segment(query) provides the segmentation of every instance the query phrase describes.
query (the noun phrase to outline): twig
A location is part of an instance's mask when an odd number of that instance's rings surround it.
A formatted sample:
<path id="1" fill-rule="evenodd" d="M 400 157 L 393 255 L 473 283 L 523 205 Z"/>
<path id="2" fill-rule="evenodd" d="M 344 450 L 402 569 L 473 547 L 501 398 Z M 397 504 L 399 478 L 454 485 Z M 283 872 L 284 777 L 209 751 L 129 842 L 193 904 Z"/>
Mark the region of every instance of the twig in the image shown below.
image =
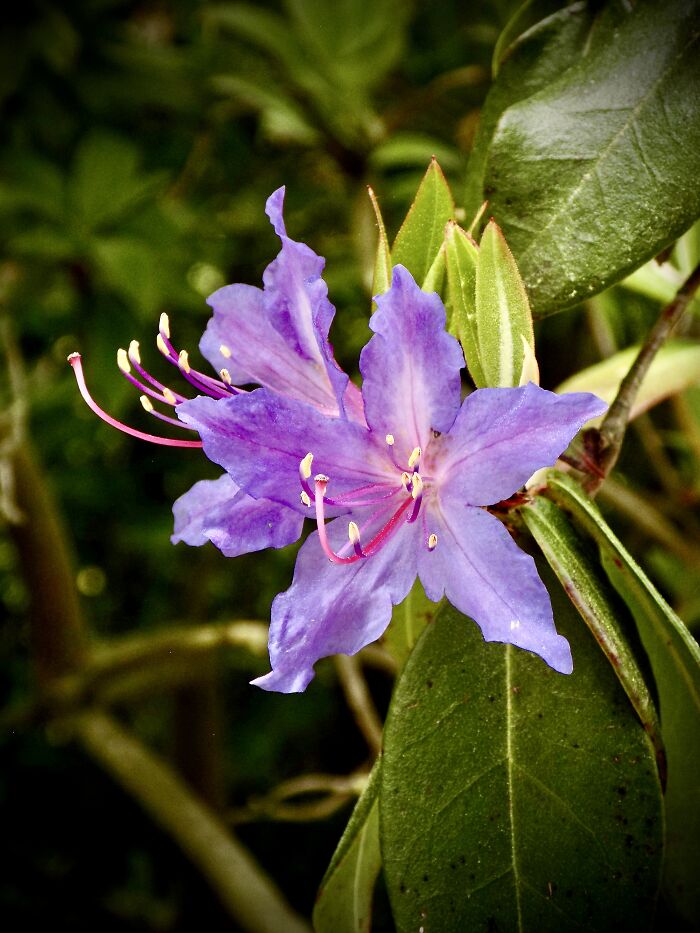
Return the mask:
<path id="1" fill-rule="evenodd" d="M 382 747 L 382 725 L 372 701 L 358 662 L 356 658 L 340 654 L 335 657 L 335 664 L 341 686 L 348 704 L 354 716 L 357 725 L 374 755 L 379 755 Z"/>
<path id="2" fill-rule="evenodd" d="M 634 362 L 622 381 L 616 397 L 609 409 L 597 434 L 597 448 L 598 464 L 604 477 L 608 475 L 617 461 L 622 445 L 631 409 L 641 384 L 657 352 L 681 317 L 700 285 L 700 265 L 698 265 L 682 285 L 673 301 L 665 307 L 641 348 Z M 592 474 L 588 480 L 586 487 L 589 493 L 594 494 L 603 482 L 603 478 Z"/>
<path id="3" fill-rule="evenodd" d="M 252 797 L 244 807 L 231 810 L 229 814 L 229 820 L 233 825 L 264 819 L 298 822 L 304 822 L 325 819 L 346 804 L 360 796 L 367 784 L 369 774 L 365 770 L 348 775 L 308 774 L 282 782 L 264 797 Z M 312 794 L 325 794 L 319 799 L 307 802 L 293 803 L 288 802 L 295 797 Z"/>
<path id="4" fill-rule="evenodd" d="M 109 715 L 96 711 L 84 713 L 72 722 L 74 733 L 87 752 L 120 784 L 177 843 L 208 881 L 231 916 L 247 933 L 310 933 L 310 928 L 285 902 L 279 890 L 249 854 L 221 824 L 210 810 L 191 793 L 181 779 L 156 755 L 141 743 Z"/>

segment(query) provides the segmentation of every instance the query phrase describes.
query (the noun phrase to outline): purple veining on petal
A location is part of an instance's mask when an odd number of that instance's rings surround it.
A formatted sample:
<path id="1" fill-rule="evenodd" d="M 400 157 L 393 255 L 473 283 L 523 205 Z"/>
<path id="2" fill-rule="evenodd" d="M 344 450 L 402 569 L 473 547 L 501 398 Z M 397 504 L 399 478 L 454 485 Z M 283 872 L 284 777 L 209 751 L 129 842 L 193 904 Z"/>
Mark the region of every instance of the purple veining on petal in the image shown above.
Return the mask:
<path id="1" fill-rule="evenodd" d="M 370 320 L 370 326 L 375 333 L 362 352 L 359 363 L 363 378 L 362 390 L 368 424 L 380 435 L 394 435 L 398 457 L 406 458 L 415 446 L 426 447 L 434 432 L 448 432 L 459 410 L 461 381 L 460 370 L 464 365 L 464 359 L 459 343 L 445 331 L 445 309 L 437 294 L 424 294 L 404 267 L 398 266 L 393 269 L 392 288 L 376 299 L 378 308 Z"/>

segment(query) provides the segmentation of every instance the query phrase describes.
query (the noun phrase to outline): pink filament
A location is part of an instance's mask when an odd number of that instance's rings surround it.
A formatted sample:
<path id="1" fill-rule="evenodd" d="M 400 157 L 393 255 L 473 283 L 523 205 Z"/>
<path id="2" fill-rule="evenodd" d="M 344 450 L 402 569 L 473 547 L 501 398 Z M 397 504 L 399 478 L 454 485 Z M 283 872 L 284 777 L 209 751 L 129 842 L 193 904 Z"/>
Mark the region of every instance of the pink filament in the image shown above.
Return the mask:
<path id="1" fill-rule="evenodd" d="M 159 445 L 175 447 L 182 447 L 201 448 L 203 445 L 201 440 L 188 440 L 160 437 L 143 432 L 128 426 L 108 415 L 92 398 L 87 388 L 83 374 L 81 357 L 79 353 L 73 353 L 67 358 L 73 370 L 82 397 L 93 412 L 104 421 L 119 430 L 134 437 Z M 177 423 L 179 427 L 186 427 Z"/>
<path id="2" fill-rule="evenodd" d="M 364 549 L 359 543 L 354 543 L 355 554 L 348 557 L 341 557 L 333 551 L 327 536 L 325 520 L 325 492 L 327 480 L 317 480 L 315 482 L 315 493 L 314 497 L 319 539 L 322 548 L 327 557 L 334 563 L 343 564 L 351 564 L 373 555 L 386 543 L 401 523 L 403 514 L 412 501 L 410 497 L 405 499 L 384 526 L 369 543 Z"/>
<path id="3" fill-rule="evenodd" d="M 160 335 L 168 352 L 166 359 L 179 369 L 184 378 L 194 386 L 199 392 L 203 392 L 215 398 L 225 398 L 235 394 L 240 394 L 245 391 L 233 386 L 229 386 L 202 373 L 190 367 L 188 372 L 180 365 L 179 356 L 166 334 L 161 330 Z"/>

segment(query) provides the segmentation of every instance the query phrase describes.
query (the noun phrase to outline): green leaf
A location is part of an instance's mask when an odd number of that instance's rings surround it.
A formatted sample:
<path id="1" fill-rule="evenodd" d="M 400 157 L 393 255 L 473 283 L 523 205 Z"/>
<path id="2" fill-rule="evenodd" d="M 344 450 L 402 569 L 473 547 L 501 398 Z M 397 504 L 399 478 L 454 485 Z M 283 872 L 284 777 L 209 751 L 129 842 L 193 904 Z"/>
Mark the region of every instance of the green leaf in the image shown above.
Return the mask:
<path id="1" fill-rule="evenodd" d="M 631 420 L 665 399 L 682 391 L 700 382 L 700 343 L 688 340 L 673 340 L 661 347 L 654 359 L 641 385 L 630 414 Z M 620 384 L 638 353 L 641 346 L 631 346 L 607 359 L 579 372 L 564 382 L 555 390 L 559 393 L 565 393 L 586 391 L 594 393 L 610 404 L 617 394 Z M 590 423 L 599 424 L 602 417 Z"/>
<path id="2" fill-rule="evenodd" d="M 382 764 L 379 757 L 372 770 L 367 786 L 356 805 L 320 886 L 312 918 L 315 933 L 363 933 L 370 930 L 374 887 L 381 867 L 381 859 L 379 847 L 379 806 L 378 802 L 379 782 Z"/>
<path id="3" fill-rule="evenodd" d="M 597 509 L 577 483 L 564 474 L 551 471 L 548 477 L 549 494 L 580 523 L 599 545 L 607 573 L 634 616 L 642 643 L 646 651 L 656 680 L 661 722 L 668 760 L 668 780 L 666 790 L 667 848 L 665 863 L 665 881 L 668 892 L 678 907 L 690 921 L 696 921 L 700 913 L 700 891 L 697 885 L 697 875 L 700 864 L 700 679 L 700 648 L 681 620 L 667 604 L 609 527 Z"/>
<path id="4" fill-rule="evenodd" d="M 394 265 L 403 264 L 420 284 L 424 281 L 443 242 L 445 227 L 448 221 L 454 219 L 454 204 L 451 192 L 437 161 L 433 159 L 420 185 L 415 198 L 393 244 L 391 256 Z"/>
<path id="5" fill-rule="evenodd" d="M 388 239 L 383 219 L 376 196 L 372 188 L 368 188 L 369 195 L 377 222 L 378 238 L 374 268 L 372 291 L 373 296 L 382 294 L 388 290 L 391 284 L 392 274 L 392 262 Z"/>
<path id="6" fill-rule="evenodd" d="M 534 333 L 528 298 L 516 263 L 499 227 L 492 219 L 484 229 L 477 257 L 475 291 L 475 319 L 479 359 L 487 386 L 502 387 L 518 386 L 529 358 L 526 349 L 529 345 L 534 357 Z"/>
<path id="7" fill-rule="evenodd" d="M 649 929 L 659 880 L 663 821 L 660 794 L 652 749 L 611 668 L 546 567 L 542 576 L 554 584 L 553 601 L 557 628 L 570 639 L 575 660 L 575 672 L 569 677 L 555 673 L 536 657 L 520 649 L 484 641 L 473 623 L 448 606 L 419 641 L 398 683 L 387 720 L 380 797 L 380 832 L 384 872 L 398 930 L 430 929 L 444 933 L 496 930 L 544 933 L 638 931 Z"/>
<path id="8" fill-rule="evenodd" d="M 425 627 L 435 619 L 441 604 L 433 602 L 428 599 L 418 578 L 405 600 L 394 608 L 391 621 L 383 639 L 385 647 L 394 658 L 401 669 L 410 655 Z"/>
<path id="9" fill-rule="evenodd" d="M 542 20 L 561 9 L 562 0 L 526 0 L 512 15 L 503 29 L 497 40 L 492 59 L 492 74 L 496 77 L 502 63 L 512 51 L 515 41 L 527 31 Z M 571 3 L 567 10 L 571 10 Z"/>
<path id="10" fill-rule="evenodd" d="M 477 388 L 487 385 L 480 360 L 475 320 L 476 310 L 476 271 L 478 256 L 478 247 L 471 237 L 455 223 L 449 223 L 445 235 L 447 275 L 447 302 L 450 315 L 450 329 L 459 339 L 463 348 L 468 369 Z"/>
<path id="11" fill-rule="evenodd" d="M 589 546 L 576 532 L 564 512 L 554 503 L 539 496 L 519 510 L 527 527 L 537 542 L 568 597 L 576 607 L 609 661 L 648 735 L 654 747 L 662 783 L 666 775 L 666 763 L 657 712 L 643 675 L 624 634 L 621 623 L 629 614 L 608 582 L 604 580 L 598 563 L 589 552 Z"/>
<path id="12" fill-rule="evenodd" d="M 480 115 L 479 126 L 469 160 L 466 180 L 465 207 L 467 217 L 475 214 L 485 199 L 484 177 L 488 155 L 494 132 L 501 114 L 513 104 L 537 92 L 559 78 L 576 59 L 587 37 L 592 18 L 590 6 L 584 3 L 578 3 L 567 7 L 541 21 L 509 45 L 508 56 L 501 64 L 497 79 L 492 86 Z"/>
<path id="13" fill-rule="evenodd" d="M 694 106 L 700 92 L 698 9 L 694 0 L 641 0 L 633 5 L 609 4 L 598 18 L 587 44 L 580 43 L 570 68 L 537 93 L 510 106 L 501 115 L 488 151 L 484 189 L 491 211 L 504 230 L 524 278 L 535 314 L 541 316 L 568 307 L 620 280 L 678 237 L 700 215 L 700 190 L 695 182 L 700 172 L 700 126 Z"/>
<path id="14" fill-rule="evenodd" d="M 432 292 L 441 293 L 444 283 L 446 272 L 446 249 L 444 241 L 434 258 L 434 259 L 421 285 L 422 290 L 429 293 Z"/>

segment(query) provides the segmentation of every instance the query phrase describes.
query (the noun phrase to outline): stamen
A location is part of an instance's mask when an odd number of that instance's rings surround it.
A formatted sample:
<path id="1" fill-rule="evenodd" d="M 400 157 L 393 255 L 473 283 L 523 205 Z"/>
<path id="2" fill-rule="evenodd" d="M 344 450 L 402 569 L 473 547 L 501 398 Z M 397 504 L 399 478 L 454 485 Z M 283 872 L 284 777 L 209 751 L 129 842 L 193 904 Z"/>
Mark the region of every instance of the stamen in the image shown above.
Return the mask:
<path id="1" fill-rule="evenodd" d="M 364 553 L 362 549 L 360 537 L 360 531 L 358 525 L 352 520 L 348 525 L 348 535 L 350 542 L 353 546 L 355 553 L 358 557 L 365 557 Z"/>
<path id="2" fill-rule="evenodd" d="M 423 482 L 419 473 L 414 473 L 412 477 L 412 486 L 411 495 L 414 500 L 421 496 L 422 496 L 423 486 Z"/>
<path id="3" fill-rule="evenodd" d="M 401 477 L 401 481 L 404 488 L 407 492 L 411 492 L 411 484 L 412 476 L 407 472 L 403 472 Z"/>
<path id="4" fill-rule="evenodd" d="M 170 339 L 170 328 L 168 315 L 164 312 L 160 314 L 159 327 L 159 331 L 165 338 Z"/>
<path id="5" fill-rule="evenodd" d="M 303 505 L 308 508 L 311 504 L 311 500 L 309 496 L 303 489 L 300 494 L 300 499 Z"/>
<path id="6" fill-rule="evenodd" d="M 355 548 L 355 556 L 342 557 L 334 552 L 328 540 L 325 522 L 325 492 L 329 479 L 323 474 L 318 474 L 314 477 L 315 489 L 315 505 L 319 539 L 322 548 L 327 557 L 334 563 L 343 564 L 350 564 L 369 557 L 383 546 L 401 524 L 403 513 L 412 501 L 409 497 L 401 503 L 389 520 L 363 550 L 359 543 L 359 530 L 356 525 L 358 540 L 356 544 L 352 537 L 353 533 L 349 528 L 349 534 L 351 542 Z"/>
<path id="7" fill-rule="evenodd" d="M 156 344 L 159 350 L 166 358 L 170 358 L 170 352 L 164 339 L 162 333 L 159 332 L 156 337 Z"/>
<path id="8" fill-rule="evenodd" d="M 140 395 L 140 402 L 142 406 L 146 412 L 151 413 L 154 411 L 154 407 L 147 395 Z"/>
<path id="9" fill-rule="evenodd" d="M 192 447 L 201 448 L 203 445 L 201 440 L 188 440 L 160 437 L 143 432 L 125 425 L 106 413 L 94 400 L 87 389 L 82 368 L 82 363 L 80 354 L 76 352 L 69 355 L 68 360 L 73 369 L 76 380 L 81 394 L 86 403 L 95 414 L 108 424 L 127 434 L 159 445 L 177 447 Z M 186 428 L 183 424 L 177 422 L 179 427 Z"/>
<path id="10" fill-rule="evenodd" d="M 117 358 L 118 368 L 125 374 L 131 373 L 131 369 L 126 351 L 122 347 L 117 352 Z"/>
<path id="11" fill-rule="evenodd" d="M 437 545 L 438 541 L 438 537 L 435 533 L 431 533 L 428 538 L 427 546 L 429 551 L 434 550 Z"/>
<path id="12" fill-rule="evenodd" d="M 174 393 L 167 387 L 163 387 L 162 391 L 165 398 L 167 402 L 173 406 L 177 404 L 177 399 Z"/>
<path id="13" fill-rule="evenodd" d="M 302 460 L 300 463 L 300 473 L 303 479 L 309 479 L 311 475 L 311 468 L 314 458 L 313 453 L 309 452 Z"/>
<path id="14" fill-rule="evenodd" d="M 141 363 L 140 353 L 139 348 L 139 341 L 133 340 L 130 342 L 128 354 L 131 361 L 137 364 L 137 365 Z"/>
<path id="15" fill-rule="evenodd" d="M 222 380 L 226 385 L 231 386 L 232 384 L 232 379 L 230 374 L 227 369 L 224 368 L 220 370 L 220 375 Z"/>
<path id="16" fill-rule="evenodd" d="M 395 442 L 395 437 L 391 434 L 387 434 L 385 438 L 387 445 L 392 446 L 393 446 Z"/>
<path id="17" fill-rule="evenodd" d="M 191 369 L 189 363 L 188 352 L 184 349 L 179 352 L 178 358 L 178 364 L 182 370 L 183 369 L 186 374 L 189 374 Z"/>
<path id="18" fill-rule="evenodd" d="M 408 465 L 409 469 L 413 469 L 419 460 L 422 452 L 420 447 L 418 446 L 413 449 L 408 461 Z"/>
<path id="19" fill-rule="evenodd" d="M 219 348 L 220 352 L 224 357 L 228 359 L 232 357 L 232 352 L 230 348 L 225 344 L 221 344 Z"/>

